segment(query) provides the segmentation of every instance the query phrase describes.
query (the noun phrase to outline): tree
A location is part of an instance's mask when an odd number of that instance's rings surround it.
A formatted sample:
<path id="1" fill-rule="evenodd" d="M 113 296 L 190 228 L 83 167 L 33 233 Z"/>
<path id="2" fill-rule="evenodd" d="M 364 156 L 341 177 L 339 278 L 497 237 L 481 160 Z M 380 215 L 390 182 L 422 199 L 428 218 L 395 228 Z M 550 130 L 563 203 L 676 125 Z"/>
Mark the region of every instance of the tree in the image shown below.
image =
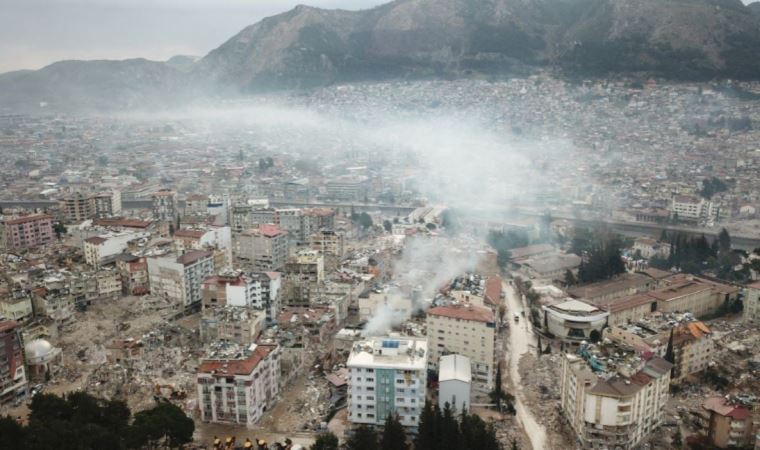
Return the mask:
<path id="1" fill-rule="evenodd" d="M 564 280 L 565 285 L 568 286 L 573 286 L 577 284 L 577 279 L 573 273 L 570 269 L 567 269 L 565 273 Z"/>
<path id="2" fill-rule="evenodd" d="M 407 450 L 406 434 L 396 414 L 389 414 L 386 418 L 383 433 L 381 437 L 381 450 Z"/>
<path id="3" fill-rule="evenodd" d="M 516 439 L 513 438 L 511 446 L 511 450 L 519 450 Z"/>
<path id="4" fill-rule="evenodd" d="M 367 213 L 365 212 L 361 212 L 363 213 L 359 214 L 358 221 L 359 225 L 365 230 L 373 226 L 373 222 L 371 216 Z"/>
<path id="5" fill-rule="evenodd" d="M 497 406 L 497 410 L 500 412 L 505 409 L 507 413 L 514 415 L 516 411 L 513 404 L 514 400 L 514 397 L 503 390 L 502 381 L 502 365 L 498 363 L 497 368 L 496 377 L 494 381 L 494 388 L 490 395 L 491 399 Z M 502 408 L 502 401 L 506 404 L 504 408 Z"/>
<path id="6" fill-rule="evenodd" d="M 436 435 L 437 427 L 436 413 L 429 401 L 426 401 L 420 416 L 418 428 L 418 433 L 414 441 L 414 450 L 435 450 Z"/>
<path id="7" fill-rule="evenodd" d="M 371 428 L 365 425 L 361 425 L 356 428 L 351 436 L 346 443 L 346 450 L 380 450 L 378 442 L 378 438 L 376 432 Z"/>
<path id="8" fill-rule="evenodd" d="M 731 238 L 726 228 L 722 228 L 722 229 L 718 236 L 719 248 L 720 252 L 725 253 L 730 251 L 731 247 Z"/>
<path id="9" fill-rule="evenodd" d="M 320 433 L 317 437 L 314 444 L 313 443 L 309 450 L 338 450 L 339 446 L 339 441 L 337 436 L 331 432 L 327 432 L 325 433 Z"/>
<path id="10" fill-rule="evenodd" d="M 183 411 L 175 405 L 164 401 L 152 409 L 140 412 L 135 415 L 135 419 L 128 432 L 128 442 L 130 447 L 137 448 L 152 444 L 163 443 L 170 447 L 175 447 L 192 442 L 192 436 L 195 429 L 193 420 L 185 415 Z"/>
<path id="11" fill-rule="evenodd" d="M 683 446 L 682 436 L 680 428 L 677 428 L 675 433 L 673 437 L 672 444 L 675 448 L 679 449 Z"/>
<path id="12" fill-rule="evenodd" d="M 664 359 L 672 364 L 675 362 L 674 357 L 674 349 L 673 344 L 674 330 L 675 329 L 671 328 L 668 343 L 665 354 Z"/>
<path id="13" fill-rule="evenodd" d="M 24 444 L 26 441 L 26 433 L 23 426 L 10 416 L 0 417 L 0 448 L 7 449 L 19 449 L 24 448 Z"/>
<path id="14" fill-rule="evenodd" d="M 435 230 L 437 227 L 435 223 L 428 223 L 425 225 L 428 230 Z"/>
<path id="15" fill-rule="evenodd" d="M 107 165 L 109 160 L 107 156 L 103 155 L 99 155 L 101 156 L 98 156 L 97 161 L 98 165 L 102 166 L 106 166 Z"/>
<path id="16" fill-rule="evenodd" d="M 393 225 L 389 220 L 384 220 L 383 225 L 384 228 L 386 232 L 390 233 L 392 231 Z"/>
<path id="17" fill-rule="evenodd" d="M 53 225 L 53 230 L 55 233 L 57 238 L 60 239 L 62 235 L 66 234 L 67 230 L 65 226 L 60 222 L 55 222 Z"/>

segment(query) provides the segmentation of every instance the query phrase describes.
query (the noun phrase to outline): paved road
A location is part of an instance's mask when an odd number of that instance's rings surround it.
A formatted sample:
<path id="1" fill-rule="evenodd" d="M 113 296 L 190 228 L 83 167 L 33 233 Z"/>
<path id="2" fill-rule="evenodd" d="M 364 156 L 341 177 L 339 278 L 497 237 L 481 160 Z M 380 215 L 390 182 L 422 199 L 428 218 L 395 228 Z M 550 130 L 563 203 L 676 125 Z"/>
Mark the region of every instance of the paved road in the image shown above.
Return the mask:
<path id="1" fill-rule="evenodd" d="M 530 440 L 533 450 L 546 450 L 546 429 L 538 423 L 530 410 L 526 407 L 524 399 L 525 397 L 521 385 L 521 378 L 518 370 L 520 357 L 530 351 L 535 351 L 536 343 L 529 321 L 521 317 L 518 324 L 513 321 L 512 314 L 525 309 L 515 289 L 505 281 L 504 286 L 510 323 L 509 332 L 509 346 L 505 361 L 509 367 L 511 379 L 515 387 L 514 392 L 516 400 L 516 409 L 518 419 Z"/>

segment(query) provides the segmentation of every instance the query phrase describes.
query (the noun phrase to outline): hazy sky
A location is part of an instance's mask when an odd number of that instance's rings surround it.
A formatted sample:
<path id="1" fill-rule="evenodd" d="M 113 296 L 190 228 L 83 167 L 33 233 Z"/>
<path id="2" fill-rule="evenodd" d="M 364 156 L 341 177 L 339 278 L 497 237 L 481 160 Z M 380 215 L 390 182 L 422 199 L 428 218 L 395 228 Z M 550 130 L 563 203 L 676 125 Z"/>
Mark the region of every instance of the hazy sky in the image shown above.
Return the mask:
<path id="1" fill-rule="evenodd" d="M 65 59 L 119 59 L 135 57 L 163 60 L 177 54 L 203 55 L 245 27 L 264 17 L 287 11 L 299 3 L 328 8 L 365 9 L 385 2 L 385 0 L 116 0 L 0 0 L 0 72 L 21 69 L 36 69 L 55 61 Z"/>

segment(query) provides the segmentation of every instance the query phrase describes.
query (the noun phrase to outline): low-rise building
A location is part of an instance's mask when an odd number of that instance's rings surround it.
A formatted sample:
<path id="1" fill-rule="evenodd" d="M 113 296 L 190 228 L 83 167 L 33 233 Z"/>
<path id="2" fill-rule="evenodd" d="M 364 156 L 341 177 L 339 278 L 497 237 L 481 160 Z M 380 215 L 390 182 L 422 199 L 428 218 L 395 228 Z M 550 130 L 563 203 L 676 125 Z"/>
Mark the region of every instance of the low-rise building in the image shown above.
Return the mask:
<path id="1" fill-rule="evenodd" d="M 575 300 L 569 300 L 564 302 L 543 307 L 543 318 L 542 327 L 545 333 L 568 344 L 578 345 L 583 341 L 590 340 L 595 342 L 601 339 L 603 330 L 607 325 L 609 313 L 590 304 Z"/>
<path id="2" fill-rule="evenodd" d="M 471 390 L 472 386 L 471 365 L 469 358 L 456 354 L 451 354 L 440 357 L 438 378 L 439 384 L 439 407 L 443 410 L 447 403 L 455 413 L 463 411 L 469 412 L 471 401 Z"/>
<path id="3" fill-rule="evenodd" d="M 256 341 L 266 326 L 266 311 L 243 307 L 227 306 L 208 309 L 204 309 L 200 321 L 200 332 L 201 340 L 207 343 L 217 341 L 233 342 L 243 346 L 247 346 Z"/>
<path id="4" fill-rule="evenodd" d="M 279 394 L 280 362 L 280 348 L 274 345 L 252 344 L 242 351 L 241 357 L 220 358 L 216 355 L 202 361 L 198 369 L 197 378 L 197 395 L 201 418 L 203 422 L 237 424 L 250 427 L 259 421 L 265 410 L 273 406 Z"/>
<path id="5" fill-rule="evenodd" d="M 8 320 L 12 320 L 20 324 L 24 323 L 31 319 L 33 315 L 32 295 L 27 291 L 23 290 L 15 290 L 0 298 L 0 317 L 4 318 Z"/>
<path id="6" fill-rule="evenodd" d="M 426 399 L 426 391 L 428 347 L 425 339 L 409 338 L 380 337 L 355 342 L 348 359 L 347 366 L 350 373 L 348 395 L 348 419 L 352 424 L 378 426 L 383 424 L 388 415 L 396 414 L 401 424 L 415 430 L 419 424 L 419 417 Z"/>

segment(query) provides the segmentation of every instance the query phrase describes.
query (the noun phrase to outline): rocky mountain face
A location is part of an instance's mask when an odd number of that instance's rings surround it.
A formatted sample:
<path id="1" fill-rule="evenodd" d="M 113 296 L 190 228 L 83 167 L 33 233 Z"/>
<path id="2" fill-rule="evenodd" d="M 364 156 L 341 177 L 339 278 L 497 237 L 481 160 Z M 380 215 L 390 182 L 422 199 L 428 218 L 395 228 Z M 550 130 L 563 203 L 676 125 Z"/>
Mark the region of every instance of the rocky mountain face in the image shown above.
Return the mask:
<path id="1" fill-rule="evenodd" d="M 79 106 L 128 108 L 139 103 L 181 99 L 193 92 L 246 92 L 276 88 L 302 88 L 336 82 L 395 78 L 467 76 L 472 73 L 507 75 L 527 71 L 534 67 L 548 67 L 585 76 L 638 72 L 678 79 L 702 79 L 715 77 L 760 78 L 760 21 L 757 4 L 746 7 L 738 0 L 399 0 L 365 11 L 326 10 L 302 6 L 251 25 L 196 62 L 180 56 L 164 63 L 141 60 L 117 61 L 62 61 L 35 72 L 16 72 L 0 77 L 0 105 L 9 100 L 29 102 L 68 103 Z"/>

